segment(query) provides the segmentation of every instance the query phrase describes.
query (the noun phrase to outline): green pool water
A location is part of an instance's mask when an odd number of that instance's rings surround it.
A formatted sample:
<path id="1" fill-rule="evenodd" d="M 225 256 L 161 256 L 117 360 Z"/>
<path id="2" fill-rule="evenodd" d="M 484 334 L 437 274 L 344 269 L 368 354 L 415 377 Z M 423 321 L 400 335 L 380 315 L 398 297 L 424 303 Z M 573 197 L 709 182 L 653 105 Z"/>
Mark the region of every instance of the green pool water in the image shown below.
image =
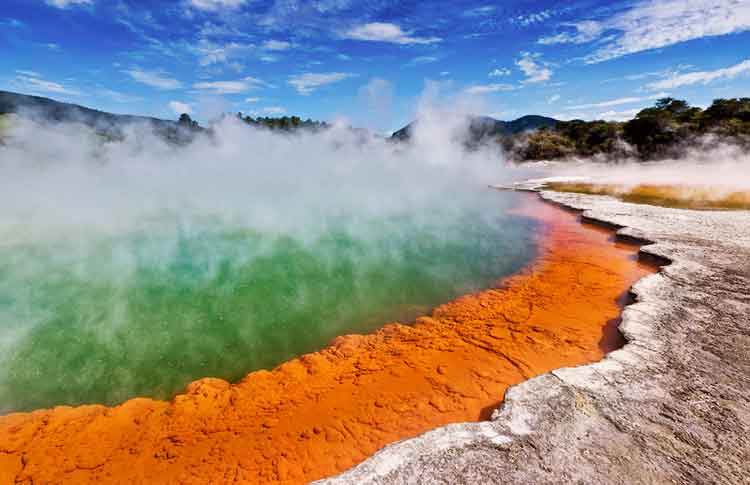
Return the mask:
<path id="1" fill-rule="evenodd" d="M 169 398 L 195 379 L 211 375 L 235 381 L 253 370 L 271 368 L 300 354 L 321 349 L 337 335 L 370 331 L 391 320 L 407 321 L 456 296 L 490 286 L 497 280 L 520 269 L 533 255 L 533 222 L 506 214 L 517 195 L 491 191 L 476 198 L 476 207 L 358 218 L 356 225 L 346 218 L 325 222 L 324 230 L 276 233 L 210 219 L 158 218 L 123 233 L 25 241 L 20 237 L 0 249 L 0 412 L 95 402 L 113 404 L 135 396 Z"/>

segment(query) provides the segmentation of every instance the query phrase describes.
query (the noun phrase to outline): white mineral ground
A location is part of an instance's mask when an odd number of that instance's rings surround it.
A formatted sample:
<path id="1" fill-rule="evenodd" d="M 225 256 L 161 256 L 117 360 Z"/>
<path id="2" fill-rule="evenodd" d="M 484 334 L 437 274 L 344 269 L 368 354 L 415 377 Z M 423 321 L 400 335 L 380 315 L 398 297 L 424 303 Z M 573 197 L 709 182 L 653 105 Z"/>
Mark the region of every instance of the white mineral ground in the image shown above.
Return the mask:
<path id="1" fill-rule="evenodd" d="M 750 211 L 694 211 L 623 203 L 613 198 L 541 191 L 542 198 L 583 212 L 583 218 L 620 228 L 616 237 L 649 241 L 640 251 L 640 256 L 668 263 L 660 272 L 640 280 L 632 289 L 637 301 L 625 309 L 620 329 L 629 343 L 596 364 L 556 370 L 510 388 L 503 403 L 489 422 L 450 425 L 389 446 L 339 477 L 317 482 L 322 484 L 515 483 L 750 483 L 750 268 Z M 518 188 L 537 189 L 534 183 Z"/>

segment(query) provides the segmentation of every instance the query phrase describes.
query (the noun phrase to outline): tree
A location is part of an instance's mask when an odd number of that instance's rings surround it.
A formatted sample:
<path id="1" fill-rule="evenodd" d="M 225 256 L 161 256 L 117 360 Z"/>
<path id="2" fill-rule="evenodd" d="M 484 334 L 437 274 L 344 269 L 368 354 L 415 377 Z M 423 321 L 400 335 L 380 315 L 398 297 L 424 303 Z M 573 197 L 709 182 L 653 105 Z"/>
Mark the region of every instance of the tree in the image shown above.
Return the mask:
<path id="1" fill-rule="evenodd" d="M 574 153 L 575 147 L 569 138 L 561 134 L 546 130 L 539 130 L 529 135 L 525 145 L 521 151 L 521 158 L 525 160 L 551 160 L 564 158 L 568 157 Z"/>
<path id="2" fill-rule="evenodd" d="M 682 113 L 690 108 L 689 104 L 685 101 L 669 97 L 661 98 L 662 99 L 657 100 L 655 107 L 659 110 L 664 110 L 674 114 Z"/>
<path id="3" fill-rule="evenodd" d="M 179 125 L 184 127 L 193 129 L 198 128 L 198 123 L 191 118 L 188 113 L 184 113 L 180 115 L 178 122 Z"/>

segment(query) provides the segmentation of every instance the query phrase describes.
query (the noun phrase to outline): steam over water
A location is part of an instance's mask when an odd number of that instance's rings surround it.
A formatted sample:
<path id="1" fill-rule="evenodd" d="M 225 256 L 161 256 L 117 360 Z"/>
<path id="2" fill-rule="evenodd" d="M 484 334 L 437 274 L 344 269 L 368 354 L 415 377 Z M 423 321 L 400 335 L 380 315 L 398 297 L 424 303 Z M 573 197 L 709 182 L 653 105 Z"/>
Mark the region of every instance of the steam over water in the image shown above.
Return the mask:
<path id="1" fill-rule="evenodd" d="M 338 127 L 322 134 L 276 135 L 227 120 L 185 148 L 170 147 L 138 126 L 121 142 L 106 142 L 81 126 L 40 126 L 16 118 L 12 135 L 0 151 L 0 411 L 92 402 L 114 403 L 139 395 L 168 398 L 194 379 L 211 375 L 236 380 L 251 370 L 270 368 L 294 356 L 323 348 L 335 335 L 370 331 L 395 318 L 408 320 L 460 294 L 484 288 L 527 263 L 533 253 L 532 222 L 506 214 L 514 196 L 486 189 L 486 184 L 501 181 L 501 161 L 498 153 L 479 151 L 468 154 L 452 139 L 461 127 L 422 123 L 423 134 L 412 147 L 399 146 Z"/>

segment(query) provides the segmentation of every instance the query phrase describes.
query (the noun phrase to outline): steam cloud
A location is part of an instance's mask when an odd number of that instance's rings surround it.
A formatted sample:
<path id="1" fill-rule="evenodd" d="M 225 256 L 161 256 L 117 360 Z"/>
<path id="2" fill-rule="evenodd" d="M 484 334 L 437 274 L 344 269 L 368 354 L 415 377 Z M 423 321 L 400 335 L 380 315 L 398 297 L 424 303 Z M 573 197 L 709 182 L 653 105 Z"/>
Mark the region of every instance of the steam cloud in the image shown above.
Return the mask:
<path id="1" fill-rule="evenodd" d="M 620 160 L 615 163 L 608 163 L 600 158 L 590 159 L 579 159 L 568 162 L 550 164 L 545 170 L 549 175 L 581 178 L 599 183 L 620 185 L 625 188 L 643 184 L 703 187 L 710 187 L 718 198 L 731 191 L 750 191 L 750 154 L 746 148 L 709 135 L 699 140 L 693 140 L 690 148 L 685 149 L 678 158 L 666 159 L 647 163 L 636 159 Z"/>
<path id="2" fill-rule="evenodd" d="M 375 285 L 421 286 L 439 297 L 444 286 L 461 292 L 450 255 L 476 259 L 457 263 L 494 279 L 517 269 L 529 247 L 518 228 L 499 219 L 509 201 L 486 187 L 521 175 L 503 167 L 500 152 L 488 147 L 468 153 L 461 144 L 467 118 L 453 108 L 438 108 L 425 100 L 418 114 L 420 123 L 412 143 L 400 144 L 340 125 L 319 133 L 280 134 L 251 127 L 229 116 L 182 148 L 170 145 L 142 125 L 127 126 L 124 140 L 110 142 L 83 125 L 42 123 L 15 116 L 0 149 L 0 361 L 0 411 L 94 400 L 115 403 L 139 393 L 167 397 L 190 381 L 237 363 L 238 356 L 253 355 L 243 368 L 275 364 L 263 357 L 262 338 L 281 356 L 315 349 L 313 337 L 348 328 L 320 329 L 312 321 L 332 317 L 320 314 L 319 308 L 340 292 L 365 309 Z M 292 318 L 312 322 L 294 337 L 308 344 L 295 347 L 285 326 Z M 246 286 L 266 295 L 268 306 L 278 306 L 275 313 L 243 298 Z M 296 285 L 294 278 L 331 276 L 323 288 Z M 291 297 L 279 298 L 265 290 L 288 277 Z M 264 333 L 227 312 L 228 307 L 253 316 Z M 340 321 L 361 318 L 347 308 L 337 308 Z M 419 259 L 424 252 L 442 256 L 436 262 Z M 225 376 L 240 377 L 236 369 Z M 476 256 L 466 255 L 470 245 Z"/>

